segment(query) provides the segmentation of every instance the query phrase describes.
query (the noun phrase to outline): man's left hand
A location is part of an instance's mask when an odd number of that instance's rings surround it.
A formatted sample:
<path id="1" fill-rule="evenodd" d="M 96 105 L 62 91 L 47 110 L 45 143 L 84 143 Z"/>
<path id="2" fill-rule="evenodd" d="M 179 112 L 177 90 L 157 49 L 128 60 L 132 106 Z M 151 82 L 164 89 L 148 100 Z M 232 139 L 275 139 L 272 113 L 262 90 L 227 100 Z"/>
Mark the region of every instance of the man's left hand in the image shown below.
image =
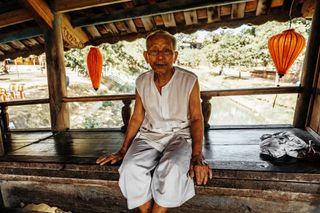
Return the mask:
<path id="1" fill-rule="evenodd" d="M 212 179 L 213 175 L 212 169 L 210 168 L 204 160 L 201 154 L 198 156 L 193 156 L 190 162 L 190 166 L 189 173 L 190 177 L 194 178 L 195 176 L 197 185 L 204 185 L 207 183 L 208 179 Z"/>

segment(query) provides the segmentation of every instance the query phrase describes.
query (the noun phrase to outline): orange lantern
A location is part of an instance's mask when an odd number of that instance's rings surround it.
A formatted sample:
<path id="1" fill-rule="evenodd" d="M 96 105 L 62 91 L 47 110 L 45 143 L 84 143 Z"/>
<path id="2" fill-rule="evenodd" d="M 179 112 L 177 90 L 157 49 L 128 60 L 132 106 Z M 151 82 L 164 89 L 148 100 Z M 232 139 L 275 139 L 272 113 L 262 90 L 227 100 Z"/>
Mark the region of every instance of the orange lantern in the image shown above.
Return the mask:
<path id="1" fill-rule="evenodd" d="M 273 36 L 269 39 L 268 44 L 269 51 L 273 61 L 276 67 L 277 73 L 279 74 L 280 78 L 285 74 L 286 74 L 288 70 L 294 62 L 305 46 L 305 39 L 302 35 L 298 33 L 293 29 L 288 29 L 290 30 L 286 30 L 279 34 Z"/>
<path id="2" fill-rule="evenodd" d="M 91 47 L 88 54 L 87 59 L 87 63 L 89 75 L 92 83 L 93 88 L 96 90 L 98 90 L 100 85 L 102 69 L 102 61 L 103 63 L 102 55 L 100 52 L 99 48 L 95 47 Z"/>

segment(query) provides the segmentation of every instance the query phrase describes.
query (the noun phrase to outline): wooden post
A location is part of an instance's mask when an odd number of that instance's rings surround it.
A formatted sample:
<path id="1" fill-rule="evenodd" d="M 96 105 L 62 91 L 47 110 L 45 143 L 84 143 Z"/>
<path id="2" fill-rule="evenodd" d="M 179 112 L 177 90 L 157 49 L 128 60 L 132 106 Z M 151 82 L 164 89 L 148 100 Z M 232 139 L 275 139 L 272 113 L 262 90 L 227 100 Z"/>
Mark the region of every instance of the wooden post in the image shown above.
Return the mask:
<path id="1" fill-rule="evenodd" d="M 294 115 L 293 126 L 297 128 L 305 129 L 308 115 L 308 111 L 310 107 L 313 82 L 316 70 L 317 59 L 320 45 L 320 1 L 315 1 L 315 8 L 314 15 L 312 21 L 311 30 L 305 55 L 304 63 L 302 72 L 301 83 L 302 88 L 303 86 L 303 91 L 298 97 Z"/>
<path id="2" fill-rule="evenodd" d="M 54 14 L 54 18 L 53 29 L 48 29 L 45 34 L 45 46 L 47 69 L 48 82 L 49 98 L 50 109 L 51 123 L 51 129 L 55 132 L 60 131 L 64 131 L 68 129 L 70 125 L 69 114 L 67 103 L 62 102 L 63 97 L 65 97 L 67 93 L 66 84 L 66 77 L 64 61 L 64 55 L 61 24 L 61 14 Z"/>
<path id="3" fill-rule="evenodd" d="M 1 109 L 0 116 L 0 156 L 3 156 L 5 153 L 4 145 L 5 139 L 5 132 L 8 131 L 9 117 L 7 111 L 7 106 L 1 105 L 0 111 Z"/>
<path id="4" fill-rule="evenodd" d="M 202 107 L 202 111 L 204 119 L 204 127 L 206 131 L 209 130 L 210 126 L 209 121 L 211 114 L 211 105 L 210 101 L 211 97 L 210 97 L 205 96 L 201 97 L 202 101 L 201 103 Z"/>
<path id="5" fill-rule="evenodd" d="M 122 101 L 124 105 L 122 108 L 122 119 L 124 124 L 121 128 L 121 132 L 126 132 L 129 122 L 131 114 L 131 109 L 130 105 L 132 101 L 130 100 L 122 100 Z"/>

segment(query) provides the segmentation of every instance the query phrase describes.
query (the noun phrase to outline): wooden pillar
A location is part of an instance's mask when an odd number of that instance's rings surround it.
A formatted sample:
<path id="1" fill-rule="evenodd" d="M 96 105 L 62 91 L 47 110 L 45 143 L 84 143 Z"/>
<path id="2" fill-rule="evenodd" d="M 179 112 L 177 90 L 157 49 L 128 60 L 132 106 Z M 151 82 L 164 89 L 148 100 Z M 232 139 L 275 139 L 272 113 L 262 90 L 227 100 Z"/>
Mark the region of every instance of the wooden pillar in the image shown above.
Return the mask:
<path id="1" fill-rule="evenodd" d="M 61 14 L 54 14 L 54 18 L 53 29 L 48 29 L 45 34 L 45 48 L 47 68 L 48 83 L 49 97 L 51 124 L 51 128 L 54 132 L 67 130 L 70 126 L 69 113 L 67 104 L 62 102 L 62 98 L 67 95 L 66 81 L 66 77 L 64 61 L 64 53 L 62 36 L 61 19 Z"/>
<path id="2" fill-rule="evenodd" d="M 210 101 L 211 97 L 207 97 L 203 96 L 205 97 L 201 97 L 202 101 L 201 103 L 202 107 L 202 111 L 204 119 L 204 127 L 206 131 L 209 130 L 210 126 L 209 122 L 211 114 L 211 105 Z"/>
<path id="3" fill-rule="evenodd" d="M 129 122 L 131 114 L 131 109 L 130 105 L 132 101 L 130 100 L 122 100 L 122 101 L 124 105 L 122 108 L 122 119 L 124 124 L 121 128 L 121 132 L 126 132 Z"/>
<path id="4" fill-rule="evenodd" d="M 302 88 L 303 86 L 303 91 L 298 97 L 294 115 L 293 126 L 297 128 L 305 129 L 307 120 L 309 107 L 310 107 L 313 82 L 316 70 L 317 59 L 319 50 L 320 42 L 320 1 L 315 1 L 316 6 L 315 7 L 314 15 L 312 21 L 311 30 L 305 55 L 304 63 L 302 72 L 301 83 Z"/>
<path id="5" fill-rule="evenodd" d="M 5 134 L 8 130 L 9 121 L 9 117 L 7 111 L 8 107 L 3 105 L 1 105 L 0 112 L 0 156 L 3 156 L 5 153 L 4 146 L 5 138 Z"/>

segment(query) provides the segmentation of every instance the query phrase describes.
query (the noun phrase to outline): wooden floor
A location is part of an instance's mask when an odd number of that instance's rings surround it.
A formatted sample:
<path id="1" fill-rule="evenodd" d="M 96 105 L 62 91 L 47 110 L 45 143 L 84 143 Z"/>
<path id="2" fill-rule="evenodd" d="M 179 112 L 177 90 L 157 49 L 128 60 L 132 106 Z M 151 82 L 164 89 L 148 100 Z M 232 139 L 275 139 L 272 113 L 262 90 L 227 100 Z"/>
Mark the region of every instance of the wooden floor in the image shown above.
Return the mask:
<path id="1" fill-rule="evenodd" d="M 0 157 L 0 161 L 56 163 L 94 164 L 97 157 L 102 154 L 107 154 L 117 151 L 121 144 L 123 139 L 123 134 L 119 131 L 93 131 L 75 131 L 71 132 L 55 134 L 49 132 L 13 132 L 7 135 L 7 140 L 5 144 L 6 156 Z M 247 170 L 262 171 L 305 172 L 320 172 L 320 167 L 317 163 L 304 160 L 299 160 L 288 157 L 276 160 L 268 159 L 260 155 L 259 143 L 261 135 L 268 133 L 273 133 L 284 130 L 292 132 L 307 142 L 310 140 L 315 140 L 312 136 L 305 131 L 293 128 L 284 128 L 280 129 L 276 128 L 262 129 L 229 129 L 209 130 L 205 135 L 204 148 L 203 152 L 206 159 L 213 169 Z"/>
<path id="2" fill-rule="evenodd" d="M 112 166 L 101 166 L 94 164 L 98 155 L 111 153 L 117 151 L 123 141 L 123 134 L 119 131 L 74 131 L 54 135 L 50 132 L 13 132 L 7 135 L 5 146 L 6 152 L 5 156 L 0 157 L 0 212 L 10 209 L 17 210 L 21 203 L 45 203 L 74 213 L 93 212 L 134 212 L 127 210 L 126 201 L 118 188 L 118 165 Z M 261 135 L 285 130 L 290 131 L 306 141 L 315 139 L 305 131 L 292 128 L 264 128 L 262 129 L 218 129 L 210 130 L 205 134 L 204 153 L 206 159 L 214 170 L 214 178 L 205 186 L 196 186 L 196 196 L 179 208 L 171 209 L 172 213 L 253 212 L 275 212 L 320 212 L 320 163 L 308 160 L 298 160 L 289 157 L 277 160 L 267 159 L 260 155 L 259 144 Z"/>

